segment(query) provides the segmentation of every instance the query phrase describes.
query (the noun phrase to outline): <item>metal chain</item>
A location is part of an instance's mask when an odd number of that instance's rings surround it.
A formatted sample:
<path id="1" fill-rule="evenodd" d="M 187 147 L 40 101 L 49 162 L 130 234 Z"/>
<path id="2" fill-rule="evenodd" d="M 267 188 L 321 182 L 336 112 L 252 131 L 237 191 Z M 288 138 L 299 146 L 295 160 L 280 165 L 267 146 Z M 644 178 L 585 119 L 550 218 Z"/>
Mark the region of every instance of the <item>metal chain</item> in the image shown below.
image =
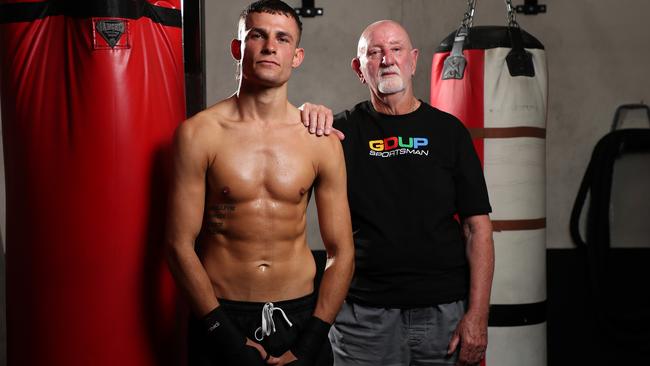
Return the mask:
<path id="1" fill-rule="evenodd" d="M 468 29 L 472 27 L 476 8 L 477 0 L 467 0 L 467 9 L 464 14 L 463 19 L 461 23 L 461 27 Z M 507 15 L 506 21 L 508 26 L 513 27 L 519 27 L 515 14 L 515 8 L 512 3 L 512 0 L 505 0 L 506 5 Z"/>
<path id="2" fill-rule="evenodd" d="M 464 27 L 468 29 L 472 27 L 473 23 L 474 13 L 475 13 L 476 5 L 477 0 L 467 0 L 467 10 L 464 14 L 463 19 L 461 23 L 461 27 Z"/>
<path id="3" fill-rule="evenodd" d="M 519 25 L 516 20 L 515 14 L 515 10 L 512 4 L 512 0 L 505 0 L 507 11 L 507 25 L 510 27 L 519 27 Z"/>
<path id="4" fill-rule="evenodd" d="M 462 79 L 464 74 L 465 67 L 467 62 L 463 55 L 463 46 L 472 24 L 477 0 L 467 0 L 467 10 L 464 15 L 461 24 L 454 37 L 454 41 L 450 55 L 444 61 L 443 71 L 441 77 L 443 80 L 452 79 Z"/>

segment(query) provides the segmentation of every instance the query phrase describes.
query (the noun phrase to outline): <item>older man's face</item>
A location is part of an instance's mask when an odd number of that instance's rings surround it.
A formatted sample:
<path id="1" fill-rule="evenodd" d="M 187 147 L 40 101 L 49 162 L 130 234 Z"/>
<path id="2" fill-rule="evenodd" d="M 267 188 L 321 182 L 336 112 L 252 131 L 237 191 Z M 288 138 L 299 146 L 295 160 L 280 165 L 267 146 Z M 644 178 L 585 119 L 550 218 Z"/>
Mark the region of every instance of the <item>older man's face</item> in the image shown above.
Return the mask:
<path id="1" fill-rule="evenodd" d="M 397 24 L 390 22 L 384 22 L 370 26 L 365 32 L 359 41 L 358 57 L 360 64 L 360 70 L 363 75 L 363 79 L 376 94 L 392 94 L 404 91 L 411 83 L 411 79 L 414 73 L 417 59 L 417 50 L 413 49 L 407 33 Z"/>

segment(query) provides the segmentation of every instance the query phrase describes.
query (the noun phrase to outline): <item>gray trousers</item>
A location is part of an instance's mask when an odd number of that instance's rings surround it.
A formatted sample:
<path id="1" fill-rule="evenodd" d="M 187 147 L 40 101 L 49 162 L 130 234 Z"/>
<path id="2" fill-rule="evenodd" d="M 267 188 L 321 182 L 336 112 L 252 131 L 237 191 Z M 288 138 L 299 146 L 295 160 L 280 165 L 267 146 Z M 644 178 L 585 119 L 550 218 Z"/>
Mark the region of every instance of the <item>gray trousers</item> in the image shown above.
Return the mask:
<path id="1" fill-rule="evenodd" d="M 404 309 L 378 308 L 345 302 L 329 334 L 333 352 L 335 366 L 415 366 L 454 365 L 458 358 L 458 350 L 453 356 L 447 356 L 447 349 L 453 333 L 466 310 L 466 300 L 424 308 Z"/>

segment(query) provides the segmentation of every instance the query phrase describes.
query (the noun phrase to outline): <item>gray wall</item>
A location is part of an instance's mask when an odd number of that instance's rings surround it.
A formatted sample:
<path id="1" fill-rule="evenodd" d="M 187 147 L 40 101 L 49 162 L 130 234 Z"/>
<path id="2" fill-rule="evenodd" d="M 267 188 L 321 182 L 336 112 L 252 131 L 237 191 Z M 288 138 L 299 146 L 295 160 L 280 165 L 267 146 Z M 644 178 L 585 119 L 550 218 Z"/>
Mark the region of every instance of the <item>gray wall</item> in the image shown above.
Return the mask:
<path id="1" fill-rule="evenodd" d="M 547 134 L 547 248 L 574 247 L 567 231 L 572 204 L 594 145 L 608 131 L 615 108 L 620 104 L 650 100 L 650 26 L 646 15 L 650 13 L 650 2 L 638 0 L 600 1 L 579 0 L 569 1 L 540 1 L 548 5 L 548 13 L 535 16 L 518 15 L 520 25 L 543 42 L 546 47 L 550 79 Z M 368 97 L 368 93 L 351 72 L 349 62 L 354 55 L 359 34 L 368 23 L 380 19 L 392 19 L 402 22 L 410 33 L 414 44 L 421 50 L 415 80 L 415 92 L 422 99 L 428 101 L 431 60 L 435 48 L 443 38 L 458 26 L 466 5 L 463 0 L 357 0 L 353 1 L 317 0 L 316 5 L 325 9 L 325 16 L 304 20 L 303 46 L 306 51 L 305 63 L 294 73 L 289 90 L 289 98 L 296 106 L 306 101 L 329 105 L 335 112 L 347 108 Z M 208 76 L 208 104 L 229 96 L 235 89 L 234 64 L 228 53 L 229 40 L 236 34 L 236 21 L 239 13 L 250 1 L 237 0 L 225 2 L 207 1 L 206 10 L 207 27 L 206 32 Z M 475 25 L 503 25 L 506 19 L 503 0 L 480 0 L 475 21 Z M 322 246 L 315 224 L 314 207 L 310 204 L 310 244 L 315 247 Z M 295 0 L 287 2 L 297 8 L 302 2 Z M 642 194 L 649 203 L 647 191 Z"/>

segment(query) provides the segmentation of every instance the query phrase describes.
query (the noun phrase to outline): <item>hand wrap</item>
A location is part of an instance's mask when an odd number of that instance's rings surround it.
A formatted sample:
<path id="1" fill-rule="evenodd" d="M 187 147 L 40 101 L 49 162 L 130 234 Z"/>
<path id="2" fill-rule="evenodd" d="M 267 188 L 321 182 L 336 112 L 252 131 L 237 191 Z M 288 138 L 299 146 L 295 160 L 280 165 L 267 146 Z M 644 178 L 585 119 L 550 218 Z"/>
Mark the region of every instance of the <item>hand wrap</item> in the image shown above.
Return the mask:
<path id="1" fill-rule="evenodd" d="M 211 341 L 210 343 L 219 345 L 222 348 L 229 350 L 240 348 L 246 344 L 246 338 L 235 326 L 221 308 L 221 306 L 218 306 L 201 319 L 203 330 L 207 338 Z"/>
<path id="2" fill-rule="evenodd" d="M 331 324 L 328 323 L 314 316 L 312 316 L 306 323 L 300 335 L 300 338 L 290 350 L 300 361 L 307 360 L 313 360 L 317 357 L 323 346 L 328 340 L 328 335 Z"/>
<path id="3" fill-rule="evenodd" d="M 201 319 L 201 324 L 207 340 L 207 345 L 210 350 L 208 353 L 211 360 L 216 364 L 225 365 L 250 366 L 263 364 L 261 356 L 259 352 L 256 348 L 246 345 L 247 339 L 235 326 L 220 306 L 211 311 Z"/>

